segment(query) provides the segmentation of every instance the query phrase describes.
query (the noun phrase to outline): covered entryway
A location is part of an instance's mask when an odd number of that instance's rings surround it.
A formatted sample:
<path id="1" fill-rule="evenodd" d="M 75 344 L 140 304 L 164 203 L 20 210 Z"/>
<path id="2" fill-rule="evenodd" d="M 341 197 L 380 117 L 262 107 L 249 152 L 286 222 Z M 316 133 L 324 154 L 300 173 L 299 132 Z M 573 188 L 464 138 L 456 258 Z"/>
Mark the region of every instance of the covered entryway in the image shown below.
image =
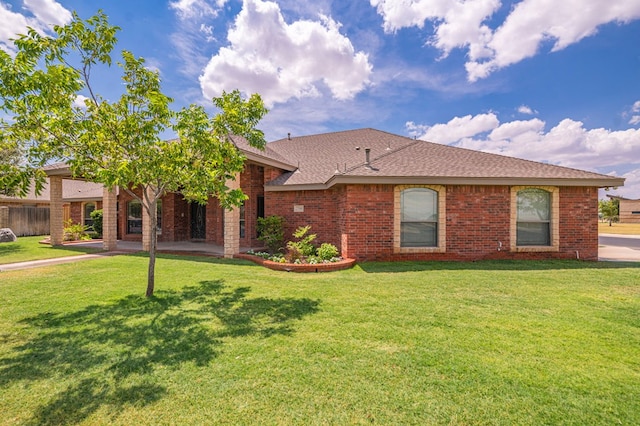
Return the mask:
<path id="1" fill-rule="evenodd" d="M 202 205 L 197 203 L 191 203 L 190 206 L 190 238 L 193 240 L 206 240 L 206 205 Z"/>

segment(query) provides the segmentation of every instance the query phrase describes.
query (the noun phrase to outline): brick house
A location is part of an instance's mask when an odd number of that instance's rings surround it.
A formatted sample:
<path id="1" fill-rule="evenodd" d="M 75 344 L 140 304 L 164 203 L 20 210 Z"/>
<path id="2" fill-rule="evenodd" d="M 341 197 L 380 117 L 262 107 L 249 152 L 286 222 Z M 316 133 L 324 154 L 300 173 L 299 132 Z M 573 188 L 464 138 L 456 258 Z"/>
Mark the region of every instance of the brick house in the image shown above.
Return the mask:
<path id="1" fill-rule="evenodd" d="M 164 241 L 196 240 L 225 246 L 225 253 L 230 256 L 239 252 L 240 247 L 258 246 L 255 222 L 259 216 L 280 215 L 286 219 L 285 239 L 299 226 L 310 225 L 320 241 L 334 243 L 344 256 L 362 261 L 375 260 L 447 260 L 573 258 L 596 260 L 598 255 L 598 188 L 624 185 L 624 179 L 573 169 L 416 140 L 372 129 L 355 130 L 299 137 L 290 137 L 269 143 L 263 152 L 251 147 L 241 138 L 233 137 L 235 144 L 247 157 L 245 169 L 235 181 L 249 197 L 241 208 L 224 212 L 213 198 L 205 207 L 187 203 L 178 193 L 163 196 L 160 209 L 159 240 Z M 118 235 L 124 240 L 143 240 L 144 218 L 139 207 L 123 190 L 118 197 Z"/>

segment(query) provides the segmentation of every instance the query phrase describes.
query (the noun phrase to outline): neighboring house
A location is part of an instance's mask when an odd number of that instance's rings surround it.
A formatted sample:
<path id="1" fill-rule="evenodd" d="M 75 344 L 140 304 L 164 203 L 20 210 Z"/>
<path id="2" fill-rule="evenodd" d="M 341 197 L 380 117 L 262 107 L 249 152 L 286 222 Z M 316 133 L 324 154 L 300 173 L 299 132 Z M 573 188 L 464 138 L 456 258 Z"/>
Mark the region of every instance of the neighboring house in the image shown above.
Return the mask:
<path id="1" fill-rule="evenodd" d="M 0 195 L 0 208 L 7 207 L 6 224 L 0 224 L 12 228 L 17 236 L 32 235 L 41 235 L 49 233 L 50 186 L 46 182 L 40 194 L 36 194 L 33 186 L 25 197 L 9 197 Z M 82 223 L 88 226 L 92 226 L 92 220 L 90 216 L 91 211 L 101 208 L 102 200 L 102 185 L 90 182 L 75 180 L 65 180 L 63 196 L 64 221 L 71 219 L 74 223 Z"/>
<path id="2" fill-rule="evenodd" d="M 450 260 L 576 258 L 596 260 L 598 255 L 598 188 L 622 186 L 625 179 L 578 170 L 416 140 L 372 129 L 361 129 L 332 133 L 289 138 L 269 143 L 263 152 L 251 147 L 242 138 L 233 137 L 235 144 L 247 157 L 245 169 L 236 181 L 249 198 L 242 207 L 233 212 L 224 212 L 213 198 L 206 206 L 187 203 L 178 193 L 163 196 L 159 212 L 160 241 L 198 240 L 225 246 L 225 254 L 235 254 L 243 247 L 257 246 L 256 220 L 259 216 L 280 215 L 286 219 L 286 239 L 299 226 L 311 225 L 318 241 L 336 244 L 343 256 L 363 260 Z M 139 204 L 123 190 L 118 197 L 119 234 L 123 240 L 141 240 L 143 231 L 143 214 Z"/>
<path id="3" fill-rule="evenodd" d="M 607 195 L 610 198 L 619 200 L 619 223 L 640 223 L 640 199 L 629 199 L 618 196 Z"/>

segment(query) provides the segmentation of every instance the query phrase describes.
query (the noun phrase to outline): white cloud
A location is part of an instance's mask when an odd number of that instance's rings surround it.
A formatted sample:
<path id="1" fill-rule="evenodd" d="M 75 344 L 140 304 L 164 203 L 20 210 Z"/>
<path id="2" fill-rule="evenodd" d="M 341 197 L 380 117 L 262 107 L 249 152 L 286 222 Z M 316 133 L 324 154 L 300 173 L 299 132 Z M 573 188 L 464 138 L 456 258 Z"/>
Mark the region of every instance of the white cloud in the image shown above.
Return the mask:
<path id="1" fill-rule="evenodd" d="M 625 183 L 624 187 L 618 188 L 615 192 L 618 194 L 627 198 L 636 199 L 640 199 L 640 169 L 636 169 L 624 174 L 620 176 L 625 178 Z"/>
<path id="2" fill-rule="evenodd" d="M 407 127 L 415 134 L 415 130 L 423 130 L 423 134 L 418 136 L 421 139 L 446 144 L 458 141 L 464 138 L 474 136 L 492 130 L 499 126 L 499 121 L 496 115 L 491 113 L 473 116 L 469 115 L 462 117 L 456 117 L 445 124 L 438 124 L 431 126 L 417 126 L 411 122 L 407 123 Z"/>
<path id="3" fill-rule="evenodd" d="M 534 115 L 538 114 L 538 111 L 534 110 L 530 107 L 525 105 L 521 105 L 517 110 L 519 113 L 529 115 Z"/>
<path id="4" fill-rule="evenodd" d="M 77 95 L 73 103 L 73 106 L 79 108 L 85 109 L 86 107 L 86 105 L 85 100 L 86 102 L 89 98 L 83 95 Z"/>
<path id="5" fill-rule="evenodd" d="M 59 3 L 52 0 L 24 0 L 25 7 L 34 14 L 37 20 L 47 26 L 58 25 L 64 25 L 71 21 L 73 15 Z"/>
<path id="6" fill-rule="evenodd" d="M 201 33 L 205 35 L 208 42 L 215 41 L 215 38 L 213 34 L 213 27 L 208 25 L 202 24 L 201 24 L 199 29 Z"/>
<path id="7" fill-rule="evenodd" d="M 169 7 L 175 10 L 179 18 L 184 20 L 196 18 L 209 17 L 216 17 L 220 8 L 226 3 L 226 0 L 217 0 L 216 3 L 217 8 L 212 7 L 210 3 L 206 0 L 177 0 L 169 3 Z"/>
<path id="8" fill-rule="evenodd" d="M 640 158 L 640 129 L 631 129 L 614 131 L 601 128 L 587 130 L 582 122 L 566 118 L 548 131 L 545 131 L 546 122 L 538 119 L 500 123 L 493 113 L 473 116 L 457 117 L 444 124 L 426 126 L 407 122 L 407 130 L 421 139 L 482 151 L 588 170 L 604 170 L 608 172 L 622 166 L 635 169 L 622 177 L 630 177 L 624 188 L 624 194 L 640 194 L 640 168 L 636 169 L 637 163 L 636 159 Z"/>
<path id="9" fill-rule="evenodd" d="M 246 93 L 259 92 L 267 104 L 272 105 L 277 102 L 285 102 L 289 99 L 319 96 L 325 85 L 335 99 L 350 99 L 368 84 L 372 66 L 363 52 L 356 52 L 350 40 L 339 32 L 340 24 L 322 15 L 319 21 L 299 20 L 287 25 L 278 6 L 275 2 L 256 0 L 244 0 L 242 9 L 228 35 L 230 45 L 219 50 L 218 54 L 212 57 L 200 78 L 201 87 L 206 98 L 217 96 L 223 91 L 237 88 Z"/>
<path id="10" fill-rule="evenodd" d="M 542 43 L 548 40 L 555 41 L 552 51 L 558 51 L 595 33 L 600 25 L 614 22 L 623 23 L 640 18 L 640 2 L 625 0 L 563 0 L 558 2 L 546 0 L 523 0 L 513 7 L 504 21 L 495 30 L 489 27 L 487 23 L 501 6 L 500 0 L 468 0 L 463 2 L 459 0 L 369 0 L 371 4 L 383 18 L 385 31 L 392 32 L 402 28 L 414 26 L 422 28 L 426 21 L 430 21 L 436 30 L 430 44 L 440 49 L 445 57 L 453 48 L 467 48 L 469 61 L 465 65 L 470 82 L 485 78 L 493 72 L 537 54 Z"/>
<path id="11" fill-rule="evenodd" d="M 632 125 L 636 125 L 640 124 L 640 114 L 640 101 L 636 101 L 633 105 L 631 109 L 631 117 L 628 123 Z"/>
<path id="12" fill-rule="evenodd" d="M 11 39 L 16 39 L 18 34 L 25 34 L 28 26 L 43 34 L 50 30 L 53 25 L 63 25 L 69 22 L 72 17 L 71 13 L 55 1 L 49 0 L 24 0 L 26 14 L 12 11 L 10 6 L 0 1 L 0 23 L 0 49 L 10 52 L 15 52 L 13 43 Z"/>

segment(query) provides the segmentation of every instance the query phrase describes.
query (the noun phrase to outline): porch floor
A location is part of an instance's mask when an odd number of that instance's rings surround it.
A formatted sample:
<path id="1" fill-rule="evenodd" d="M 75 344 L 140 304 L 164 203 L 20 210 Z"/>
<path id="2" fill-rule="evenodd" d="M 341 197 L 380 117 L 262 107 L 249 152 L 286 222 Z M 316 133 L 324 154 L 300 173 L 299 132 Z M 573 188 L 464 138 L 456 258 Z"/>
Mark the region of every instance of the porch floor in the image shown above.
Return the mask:
<path id="1" fill-rule="evenodd" d="M 216 256 L 224 256 L 224 247 L 220 245 L 216 245 L 208 242 L 180 241 L 174 242 L 158 242 L 157 251 L 162 252 L 198 253 Z M 142 250 L 142 242 L 137 242 L 117 240 L 117 251 L 122 251 L 137 252 Z M 101 240 L 94 240 L 85 242 L 75 242 L 74 245 L 80 245 L 84 247 L 90 247 L 102 250 L 103 244 Z M 251 249 L 260 251 L 261 247 L 240 247 L 240 253 L 243 253 Z"/>

